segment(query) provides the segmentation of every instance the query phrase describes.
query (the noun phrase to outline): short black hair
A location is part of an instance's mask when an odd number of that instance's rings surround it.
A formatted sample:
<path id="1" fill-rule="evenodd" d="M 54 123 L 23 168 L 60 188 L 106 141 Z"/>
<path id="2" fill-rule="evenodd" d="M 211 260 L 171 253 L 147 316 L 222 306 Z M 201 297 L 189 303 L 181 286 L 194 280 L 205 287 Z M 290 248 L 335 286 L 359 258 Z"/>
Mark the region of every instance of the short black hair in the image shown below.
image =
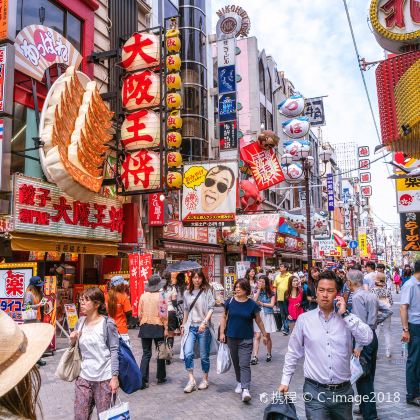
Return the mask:
<path id="1" fill-rule="evenodd" d="M 386 268 L 384 264 L 380 263 L 376 265 L 376 266 L 377 269 L 381 269 L 385 270 L 385 268 Z"/>
<path id="2" fill-rule="evenodd" d="M 375 262 L 371 261 L 367 262 L 365 266 L 371 268 L 373 270 L 377 269 L 376 268 L 376 266 Z"/>
<path id="3" fill-rule="evenodd" d="M 349 268 L 351 269 L 361 271 L 362 271 L 362 267 L 361 264 L 357 263 L 354 264 L 354 265 Z"/>
<path id="4" fill-rule="evenodd" d="M 249 281 L 246 279 L 240 279 L 235 283 L 234 288 L 235 291 L 236 286 L 239 286 L 242 290 L 246 292 L 247 296 L 251 295 L 251 287 Z"/>
<path id="5" fill-rule="evenodd" d="M 211 173 L 217 174 L 223 171 L 228 171 L 231 175 L 232 179 L 229 188 L 230 189 L 234 186 L 235 180 L 235 175 L 233 171 L 230 167 L 223 165 L 218 165 L 209 169 L 205 177 L 206 179 L 210 173 Z"/>
<path id="6" fill-rule="evenodd" d="M 330 280 L 335 282 L 337 292 L 338 291 L 340 291 L 342 287 L 342 281 L 339 279 L 337 277 L 334 272 L 327 270 L 325 270 L 320 273 L 318 281 L 316 282 L 316 286 L 318 289 L 319 282 L 322 280 Z"/>

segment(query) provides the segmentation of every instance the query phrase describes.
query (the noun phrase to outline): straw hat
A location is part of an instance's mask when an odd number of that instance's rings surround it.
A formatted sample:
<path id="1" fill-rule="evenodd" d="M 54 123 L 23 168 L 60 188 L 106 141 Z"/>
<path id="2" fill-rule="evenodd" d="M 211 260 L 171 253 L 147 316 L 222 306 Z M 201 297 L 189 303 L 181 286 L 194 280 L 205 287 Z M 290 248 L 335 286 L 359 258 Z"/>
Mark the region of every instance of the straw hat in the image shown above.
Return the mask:
<path id="1" fill-rule="evenodd" d="M 54 329 L 52 325 L 44 323 L 31 323 L 22 325 L 18 325 L 5 312 L 0 310 L 0 397 L 4 395 L 18 384 L 37 362 L 52 340 Z"/>

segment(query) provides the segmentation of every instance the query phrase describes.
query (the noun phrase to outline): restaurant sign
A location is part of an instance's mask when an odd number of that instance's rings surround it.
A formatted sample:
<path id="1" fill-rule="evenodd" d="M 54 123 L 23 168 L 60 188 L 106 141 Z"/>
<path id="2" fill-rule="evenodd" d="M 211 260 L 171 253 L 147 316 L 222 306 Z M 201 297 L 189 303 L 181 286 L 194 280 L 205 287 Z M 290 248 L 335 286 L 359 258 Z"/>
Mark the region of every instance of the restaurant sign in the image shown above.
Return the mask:
<path id="1" fill-rule="evenodd" d="M 402 244 L 402 251 L 420 251 L 420 213 L 408 212 L 410 213 L 400 213 L 401 234 Z"/>
<path id="2" fill-rule="evenodd" d="M 121 240 L 121 236 L 123 225 L 123 212 L 121 204 L 118 200 L 109 199 L 95 194 L 89 201 L 83 201 L 75 200 L 64 193 L 56 186 L 40 180 L 20 175 L 14 175 L 13 208 L 14 231 L 56 236 L 57 237 L 70 237 L 111 241 L 117 242 Z"/>
<path id="3" fill-rule="evenodd" d="M 205 243 L 217 244 L 217 239 L 216 228 L 198 227 L 187 227 L 183 226 L 182 222 L 176 221 L 170 221 L 165 224 L 163 231 L 163 238 L 181 240 L 194 242 Z"/>

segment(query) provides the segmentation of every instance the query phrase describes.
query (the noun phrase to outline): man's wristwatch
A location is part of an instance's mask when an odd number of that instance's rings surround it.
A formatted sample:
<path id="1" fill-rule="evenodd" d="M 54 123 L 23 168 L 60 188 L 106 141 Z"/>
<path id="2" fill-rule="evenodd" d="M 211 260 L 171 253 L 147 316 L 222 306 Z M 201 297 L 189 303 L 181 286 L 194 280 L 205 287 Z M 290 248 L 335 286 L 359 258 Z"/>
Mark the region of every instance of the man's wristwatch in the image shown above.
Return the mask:
<path id="1" fill-rule="evenodd" d="M 343 319 L 350 315 L 350 313 L 347 309 L 342 315 L 341 313 L 341 316 Z"/>
<path id="2" fill-rule="evenodd" d="M 407 328 L 403 328 L 403 332 L 409 332 L 409 329 Z"/>

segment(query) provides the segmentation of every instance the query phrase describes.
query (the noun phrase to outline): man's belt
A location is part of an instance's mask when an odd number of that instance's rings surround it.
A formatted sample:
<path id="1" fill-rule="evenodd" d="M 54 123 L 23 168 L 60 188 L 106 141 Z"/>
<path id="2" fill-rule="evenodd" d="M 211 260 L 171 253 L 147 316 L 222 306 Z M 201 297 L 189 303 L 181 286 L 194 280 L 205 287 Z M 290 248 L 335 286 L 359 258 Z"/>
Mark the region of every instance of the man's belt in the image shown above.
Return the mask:
<path id="1" fill-rule="evenodd" d="M 320 388 L 321 388 L 333 391 L 342 389 L 350 385 L 350 381 L 342 382 L 344 383 L 334 384 L 323 384 L 309 378 L 305 378 L 306 381 Z"/>

